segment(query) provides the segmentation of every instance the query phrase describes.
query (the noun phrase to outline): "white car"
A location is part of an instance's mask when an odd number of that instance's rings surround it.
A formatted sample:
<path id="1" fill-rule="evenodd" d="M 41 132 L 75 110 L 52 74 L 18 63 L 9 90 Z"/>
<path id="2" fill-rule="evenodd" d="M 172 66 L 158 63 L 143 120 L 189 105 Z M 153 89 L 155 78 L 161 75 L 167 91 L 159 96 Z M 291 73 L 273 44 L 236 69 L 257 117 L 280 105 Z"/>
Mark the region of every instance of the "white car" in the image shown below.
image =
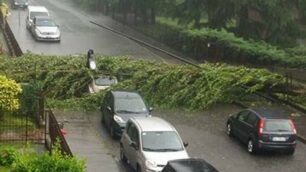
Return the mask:
<path id="1" fill-rule="evenodd" d="M 35 39 L 39 41 L 55 41 L 60 42 L 61 38 L 61 34 L 59 28 L 58 24 L 57 26 L 53 19 L 48 16 L 36 16 L 33 20 L 33 24 L 31 27 L 31 31 Z"/>
<path id="2" fill-rule="evenodd" d="M 49 12 L 45 7 L 41 6 L 28 6 L 27 11 L 26 24 L 26 28 L 30 30 L 31 26 L 32 28 L 33 23 L 33 19 L 37 16 L 50 16 L 49 13 Z"/>
<path id="3" fill-rule="evenodd" d="M 132 167 L 138 172 L 160 172 L 166 165 L 170 160 L 183 159 L 189 158 L 185 148 L 188 144 L 183 142 L 175 128 L 171 124 L 164 120 L 160 118 L 156 117 L 134 117 L 129 119 L 127 123 L 126 128 L 121 138 L 120 143 L 120 157 L 123 162 L 129 162 Z"/>
<path id="4" fill-rule="evenodd" d="M 89 93 L 96 93 L 102 90 L 104 90 L 110 87 L 110 86 L 118 83 L 117 78 L 113 76 L 101 76 L 97 77 L 98 78 L 92 80 L 88 86 Z"/>

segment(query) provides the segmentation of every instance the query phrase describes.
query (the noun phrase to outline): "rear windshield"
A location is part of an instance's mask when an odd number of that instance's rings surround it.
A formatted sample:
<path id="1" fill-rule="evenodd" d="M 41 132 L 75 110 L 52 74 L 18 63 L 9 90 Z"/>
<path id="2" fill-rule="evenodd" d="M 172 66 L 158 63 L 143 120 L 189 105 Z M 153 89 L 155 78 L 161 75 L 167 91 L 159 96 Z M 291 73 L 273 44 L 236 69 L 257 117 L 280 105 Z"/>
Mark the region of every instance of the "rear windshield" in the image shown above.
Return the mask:
<path id="1" fill-rule="evenodd" d="M 275 120 L 267 120 L 265 121 L 265 125 L 264 130 L 267 131 L 284 132 L 288 131 L 292 131 L 291 127 L 290 122 L 289 120 L 277 120 L 273 119 Z"/>

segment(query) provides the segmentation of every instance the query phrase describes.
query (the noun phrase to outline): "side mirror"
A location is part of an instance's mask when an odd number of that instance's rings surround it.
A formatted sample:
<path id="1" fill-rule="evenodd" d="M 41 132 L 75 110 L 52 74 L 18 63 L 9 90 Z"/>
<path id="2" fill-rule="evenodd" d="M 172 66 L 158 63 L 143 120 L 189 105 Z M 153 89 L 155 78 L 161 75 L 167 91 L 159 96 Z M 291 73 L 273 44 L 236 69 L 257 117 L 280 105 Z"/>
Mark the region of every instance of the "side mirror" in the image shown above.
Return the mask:
<path id="1" fill-rule="evenodd" d="M 136 142 L 132 142 L 131 141 L 130 146 L 136 150 L 138 150 L 138 144 L 137 146 Z"/>
<path id="2" fill-rule="evenodd" d="M 184 147 L 188 147 L 189 143 L 188 145 L 188 142 L 183 142 Z"/>
<path id="3" fill-rule="evenodd" d="M 113 111 L 112 110 L 110 106 L 107 106 L 107 108 L 109 111 Z"/>

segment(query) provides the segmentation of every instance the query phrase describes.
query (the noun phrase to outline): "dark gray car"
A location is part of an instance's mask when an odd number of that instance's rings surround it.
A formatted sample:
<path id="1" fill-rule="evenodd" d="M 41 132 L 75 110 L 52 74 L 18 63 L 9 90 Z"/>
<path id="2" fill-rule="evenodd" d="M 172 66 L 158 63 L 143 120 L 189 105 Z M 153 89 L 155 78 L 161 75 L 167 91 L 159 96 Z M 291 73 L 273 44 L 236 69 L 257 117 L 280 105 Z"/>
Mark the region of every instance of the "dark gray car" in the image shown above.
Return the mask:
<path id="1" fill-rule="evenodd" d="M 142 98 L 137 92 L 129 91 L 109 91 L 105 96 L 102 102 L 101 109 L 102 117 L 101 121 L 108 129 L 112 137 L 115 138 L 121 135 L 126 126 L 126 122 L 132 117 L 145 116 L 149 116 L 152 109 L 153 108 L 147 108 Z"/>
<path id="2" fill-rule="evenodd" d="M 247 109 L 240 112 L 236 114 L 230 116 L 227 122 L 227 134 L 230 136 L 235 136 L 244 143 L 248 144 L 247 149 L 249 153 L 255 153 L 259 150 L 285 150 L 289 154 L 293 154 L 295 150 L 296 144 L 296 130 L 292 120 L 288 119 L 288 115 L 285 115 L 284 112 L 274 109 L 270 109 L 259 108 L 255 109 Z"/>

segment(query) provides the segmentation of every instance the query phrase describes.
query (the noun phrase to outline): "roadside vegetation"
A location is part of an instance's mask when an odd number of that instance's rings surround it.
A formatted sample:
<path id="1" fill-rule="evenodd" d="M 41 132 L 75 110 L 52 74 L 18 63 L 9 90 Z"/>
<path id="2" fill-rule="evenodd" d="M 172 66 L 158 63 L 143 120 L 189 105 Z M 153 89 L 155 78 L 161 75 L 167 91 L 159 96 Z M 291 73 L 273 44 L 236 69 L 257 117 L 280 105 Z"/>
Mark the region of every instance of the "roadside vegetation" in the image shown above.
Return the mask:
<path id="1" fill-rule="evenodd" d="M 229 62 L 234 62 L 242 64 L 273 65 L 277 65 L 285 67 L 293 67 L 306 68 L 306 54 L 305 48 L 301 47 L 297 44 L 297 39 L 305 39 L 305 32 L 306 0 L 280 1 L 270 1 L 250 0 L 240 1 L 230 0 L 225 2 L 222 0 L 205 0 L 201 1 L 195 0 L 172 0 L 168 1 L 154 0 L 85 0 L 75 0 L 74 2 L 88 8 L 103 12 L 123 22 L 134 23 L 136 27 L 140 29 L 150 36 L 169 45 L 169 46 L 182 52 L 200 61 L 210 59 Z"/>
<path id="2" fill-rule="evenodd" d="M 12 146 L 0 146 L 0 168 L 1 172 L 32 172 L 36 171 L 43 172 L 85 172 L 85 166 L 84 161 L 78 160 L 74 157 L 71 157 L 66 155 L 62 155 L 58 148 L 53 148 L 51 155 L 47 152 L 42 154 L 38 154 L 34 152 L 28 151 L 26 147 L 21 148 L 17 148 Z"/>
<path id="3" fill-rule="evenodd" d="M 8 77 L 20 82 L 27 82 L 40 88 L 43 94 L 47 97 L 49 106 L 55 107 L 91 110 L 95 110 L 99 108 L 104 92 L 97 94 L 89 94 L 87 85 L 95 75 L 100 74 L 111 75 L 116 76 L 120 83 L 110 89 L 120 89 L 135 90 L 139 91 L 150 105 L 158 107 L 171 108 L 179 107 L 191 110 L 199 110 L 207 108 L 216 103 L 229 103 L 242 100 L 247 96 L 257 91 L 281 93 L 284 82 L 283 77 L 261 69 L 252 69 L 241 66 L 237 67 L 224 64 L 212 64 L 208 63 L 202 64 L 200 68 L 184 65 L 180 66 L 149 61 L 136 61 L 123 57 L 96 57 L 98 70 L 94 71 L 89 70 L 85 65 L 86 61 L 86 57 L 67 57 L 45 56 L 27 54 L 23 57 L 16 59 L 0 58 L 0 71 L 4 73 Z M 247 87 L 247 89 L 242 89 L 242 86 Z"/>

